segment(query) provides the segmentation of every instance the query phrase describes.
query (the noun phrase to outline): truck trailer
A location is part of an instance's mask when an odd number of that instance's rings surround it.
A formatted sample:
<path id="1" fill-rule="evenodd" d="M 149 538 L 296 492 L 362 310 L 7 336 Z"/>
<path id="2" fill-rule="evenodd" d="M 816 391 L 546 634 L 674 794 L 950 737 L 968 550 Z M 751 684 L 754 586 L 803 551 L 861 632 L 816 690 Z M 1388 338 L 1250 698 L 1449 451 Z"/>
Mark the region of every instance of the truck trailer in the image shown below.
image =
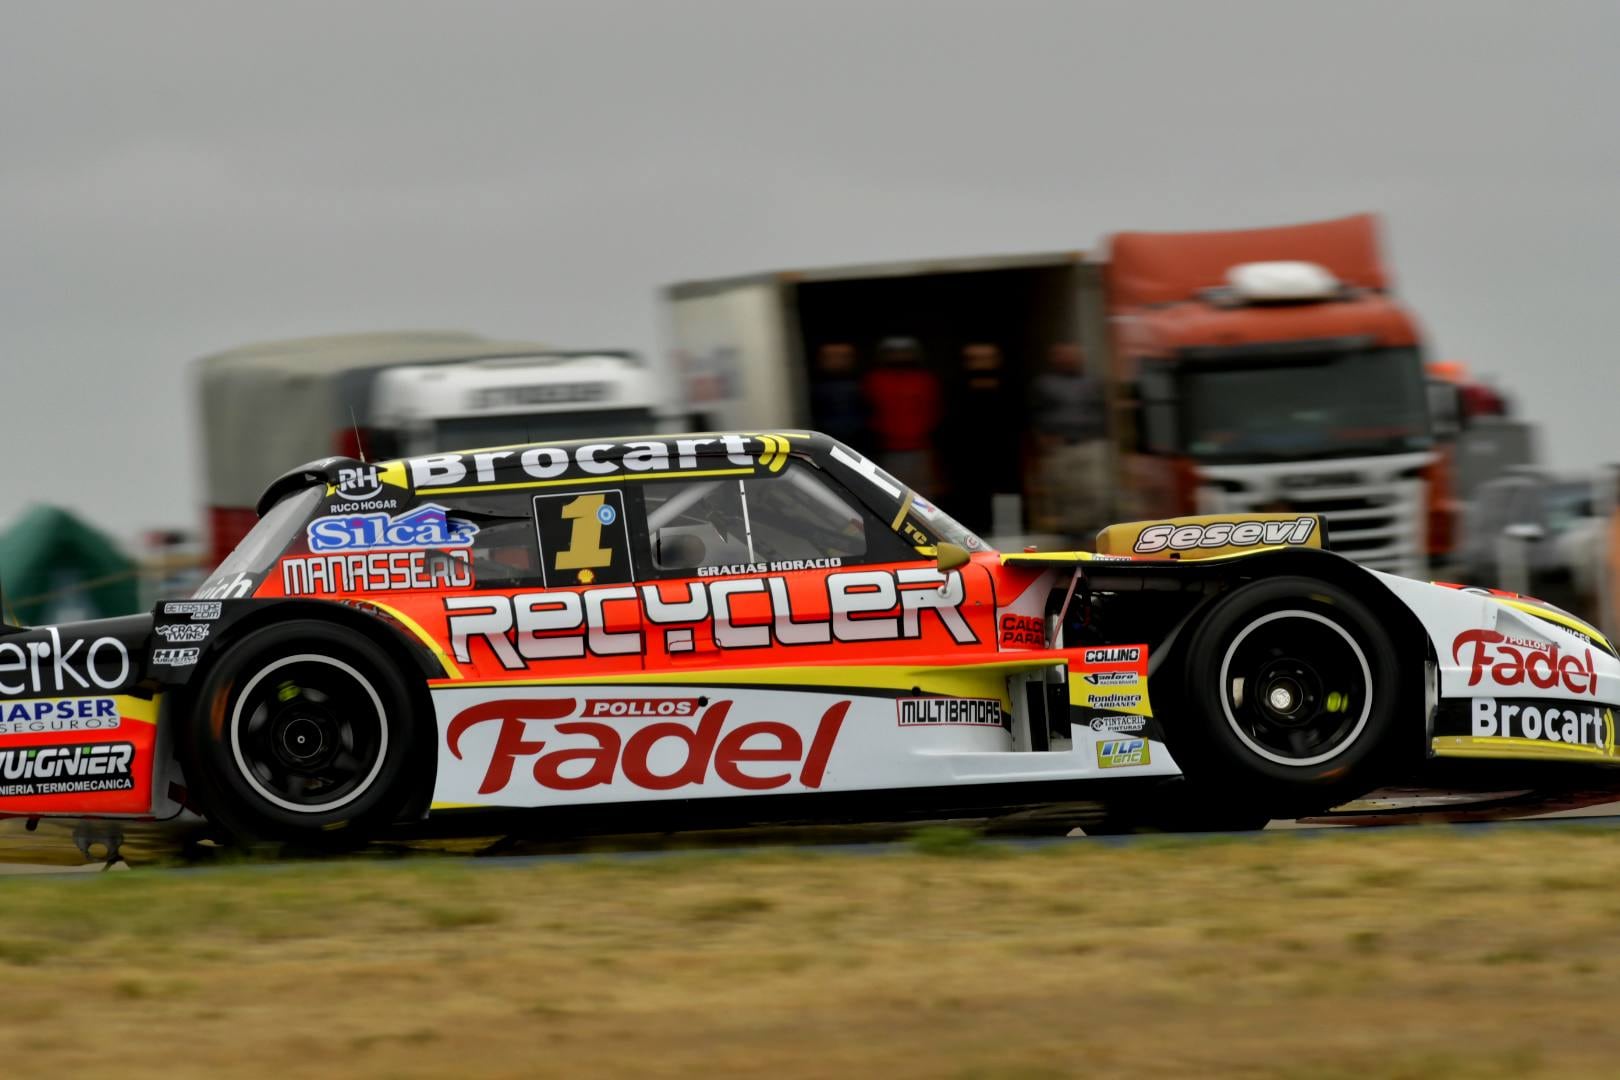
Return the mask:
<path id="1" fill-rule="evenodd" d="M 1106 438 L 1111 458 L 1100 516 L 1113 519 L 1288 510 L 1324 516 L 1335 548 L 1376 569 L 1417 576 L 1431 555 L 1427 523 L 1436 460 L 1418 322 L 1395 297 L 1379 251 L 1375 217 L 1366 214 L 1312 224 L 1223 232 L 1115 234 L 1097 255 L 1078 251 L 894 263 L 774 273 L 674 284 L 665 293 L 684 407 L 713 427 L 816 425 L 817 356 L 830 344 L 852 349 L 866 371 L 877 353 L 902 341 L 938 380 L 944 405 L 933 438 L 940 459 L 939 486 L 960 504 L 962 483 L 953 488 L 950 461 L 989 457 L 1001 466 L 986 473 L 998 494 L 1028 494 L 1033 384 L 1054 351 L 1079 346 L 1106 399 Z M 974 391 L 986 345 L 1000 358 L 998 402 Z"/>
<path id="2" fill-rule="evenodd" d="M 253 505 L 268 484 L 289 468 L 327 455 L 369 459 L 412 456 L 452 447 L 505 445 L 544 439 L 569 439 L 655 429 L 662 409 L 661 381 L 633 353 L 617 350 L 556 350 L 537 343 L 493 340 L 469 333 L 424 331 L 341 335 L 259 343 L 204 357 L 196 368 L 206 477 L 208 566 L 218 565 L 258 520 Z"/>

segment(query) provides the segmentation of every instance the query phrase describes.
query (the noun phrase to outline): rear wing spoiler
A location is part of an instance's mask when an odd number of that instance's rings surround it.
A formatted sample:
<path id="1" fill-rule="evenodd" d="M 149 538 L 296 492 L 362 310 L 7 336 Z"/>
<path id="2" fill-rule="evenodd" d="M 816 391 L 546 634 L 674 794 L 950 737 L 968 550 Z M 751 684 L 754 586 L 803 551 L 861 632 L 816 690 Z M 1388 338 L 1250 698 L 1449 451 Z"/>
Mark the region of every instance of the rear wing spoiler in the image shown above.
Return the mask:
<path id="1" fill-rule="evenodd" d="M 1315 514 L 1253 513 L 1249 514 L 1217 514 L 1115 524 L 1099 532 L 1096 549 L 1100 555 L 1176 559 L 1199 559 L 1253 552 L 1260 549 L 1289 546 L 1327 549 L 1327 523 Z"/>

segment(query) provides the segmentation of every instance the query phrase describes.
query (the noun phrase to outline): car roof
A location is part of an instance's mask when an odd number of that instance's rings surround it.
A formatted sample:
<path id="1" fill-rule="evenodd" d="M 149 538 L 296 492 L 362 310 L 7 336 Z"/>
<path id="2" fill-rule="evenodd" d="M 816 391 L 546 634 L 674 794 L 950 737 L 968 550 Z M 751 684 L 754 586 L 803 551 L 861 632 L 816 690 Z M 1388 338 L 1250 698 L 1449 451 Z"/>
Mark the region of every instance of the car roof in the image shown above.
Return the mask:
<path id="1" fill-rule="evenodd" d="M 327 457 L 301 465 L 281 475 L 268 486 L 256 505 L 260 515 L 288 494 L 320 482 L 334 487 L 359 470 L 374 470 L 386 482 L 413 489 L 426 488 L 428 493 L 465 492 L 607 480 L 610 475 L 582 466 L 581 451 L 590 450 L 589 462 L 599 465 L 620 463 L 631 454 L 657 455 L 676 462 L 676 467 L 651 468 L 618 476 L 672 477 L 706 471 L 678 466 L 678 461 L 689 456 L 710 463 L 736 451 L 735 440 L 744 440 L 744 453 L 755 459 L 749 466 L 738 466 L 738 472 L 778 471 L 790 455 L 805 456 L 822 468 L 839 449 L 851 464 L 862 459 L 830 437 L 813 431 L 774 432 L 721 431 L 671 434 L 654 434 L 538 442 L 452 451 L 370 463 L 347 457 Z M 532 482 L 509 476 L 514 469 L 541 454 L 546 462 L 560 461 L 548 480 Z M 451 480 L 458 472 L 472 480 L 425 485 L 416 482 L 424 475 L 436 472 Z"/>

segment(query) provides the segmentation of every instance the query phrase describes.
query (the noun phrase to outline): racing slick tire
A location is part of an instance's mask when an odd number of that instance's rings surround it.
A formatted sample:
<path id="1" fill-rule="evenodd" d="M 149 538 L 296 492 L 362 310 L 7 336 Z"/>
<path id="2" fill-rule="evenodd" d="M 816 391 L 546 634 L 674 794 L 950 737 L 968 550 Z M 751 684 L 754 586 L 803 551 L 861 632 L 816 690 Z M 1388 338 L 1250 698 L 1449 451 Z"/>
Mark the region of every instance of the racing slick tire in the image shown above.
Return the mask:
<path id="1" fill-rule="evenodd" d="M 1259 813 L 1281 818 L 1320 812 L 1374 788 L 1391 766 L 1402 683 L 1395 648 L 1371 610 L 1342 586 L 1312 578 L 1293 576 L 1262 580 L 1237 588 L 1219 600 L 1198 626 L 1187 652 L 1181 695 L 1187 723 L 1179 727 L 1170 746 L 1190 783 L 1203 791 L 1222 792 L 1223 812 Z"/>
<path id="2" fill-rule="evenodd" d="M 218 657 L 202 681 L 182 743 L 186 779 L 207 817 L 237 841 L 284 841 L 326 848 L 359 841 L 397 817 L 423 770 L 418 765 L 432 741 L 421 736 L 400 671 L 381 647 L 357 632 L 317 620 L 293 620 L 252 631 Z"/>

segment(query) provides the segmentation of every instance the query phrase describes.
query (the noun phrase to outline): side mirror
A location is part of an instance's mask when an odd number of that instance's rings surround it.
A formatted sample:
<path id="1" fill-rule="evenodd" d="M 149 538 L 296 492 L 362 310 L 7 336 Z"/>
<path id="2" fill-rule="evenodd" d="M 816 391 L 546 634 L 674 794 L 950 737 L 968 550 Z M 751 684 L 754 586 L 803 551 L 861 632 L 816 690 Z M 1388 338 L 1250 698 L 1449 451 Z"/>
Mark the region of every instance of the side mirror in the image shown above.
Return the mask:
<path id="1" fill-rule="evenodd" d="M 962 547 L 956 544 L 948 542 L 938 542 L 935 547 L 937 568 L 942 572 L 950 571 L 966 564 L 970 561 L 969 553 Z"/>

